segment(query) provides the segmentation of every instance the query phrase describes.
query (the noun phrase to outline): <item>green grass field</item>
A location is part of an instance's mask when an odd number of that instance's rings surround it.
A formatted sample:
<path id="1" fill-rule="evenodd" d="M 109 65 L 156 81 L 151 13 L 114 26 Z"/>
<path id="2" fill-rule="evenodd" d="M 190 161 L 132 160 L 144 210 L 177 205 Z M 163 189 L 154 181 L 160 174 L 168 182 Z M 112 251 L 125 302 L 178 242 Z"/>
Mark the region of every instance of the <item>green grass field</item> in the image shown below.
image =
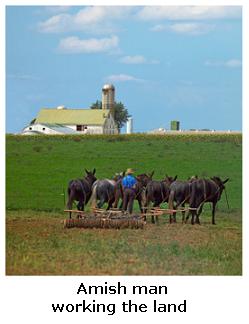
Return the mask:
<path id="1" fill-rule="evenodd" d="M 82 274 L 157 275 L 169 274 L 184 275 L 210 274 L 215 275 L 240 275 L 242 271 L 242 150 L 241 135 L 184 135 L 156 136 L 152 135 L 110 136 L 21 136 L 7 135 L 6 142 L 6 273 L 10 275 L 20 274 L 27 275 L 50 274 Z M 133 167 L 139 173 L 155 171 L 154 179 L 161 179 L 167 174 L 183 179 L 195 174 L 201 177 L 218 176 L 231 179 L 226 186 L 230 209 L 228 210 L 224 195 L 219 203 L 216 220 L 217 226 L 211 226 L 211 211 L 208 203 L 201 218 L 202 226 L 182 225 L 179 218 L 178 224 L 170 225 L 166 216 L 161 218 L 159 225 L 147 224 L 143 230 L 104 230 L 64 229 L 61 222 L 66 216 L 63 212 L 64 206 L 64 192 L 70 179 L 82 177 L 85 169 L 94 169 L 98 178 L 112 177 L 114 173 Z"/>

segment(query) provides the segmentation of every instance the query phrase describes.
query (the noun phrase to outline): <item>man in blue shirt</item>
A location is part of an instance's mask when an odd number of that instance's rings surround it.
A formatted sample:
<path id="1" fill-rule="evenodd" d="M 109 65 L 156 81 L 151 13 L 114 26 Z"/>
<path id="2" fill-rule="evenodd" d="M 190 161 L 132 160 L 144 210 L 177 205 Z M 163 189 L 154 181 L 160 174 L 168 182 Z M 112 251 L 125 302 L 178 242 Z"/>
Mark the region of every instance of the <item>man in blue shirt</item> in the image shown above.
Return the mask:
<path id="1" fill-rule="evenodd" d="M 122 179 L 123 193 L 123 209 L 124 211 L 128 210 L 128 211 L 131 215 L 133 208 L 133 204 L 136 194 L 136 192 L 135 192 L 137 180 L 136 179 L 133 175 L 134 171 L 131 169 L 127 169 L 126 174 L 126 176 Z"/>

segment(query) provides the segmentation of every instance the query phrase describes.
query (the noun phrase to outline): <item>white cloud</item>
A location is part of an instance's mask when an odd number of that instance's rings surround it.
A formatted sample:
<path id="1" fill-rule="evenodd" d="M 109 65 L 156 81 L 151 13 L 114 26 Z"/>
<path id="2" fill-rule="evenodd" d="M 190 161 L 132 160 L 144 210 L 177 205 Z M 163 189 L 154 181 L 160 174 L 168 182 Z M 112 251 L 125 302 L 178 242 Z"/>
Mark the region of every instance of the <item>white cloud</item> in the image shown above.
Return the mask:
<path id="1" fill-rule="evenodd" d="M 88 39 L 80 39 L 76 36 L 73 36 L 62 39 L 59 44 L 59 49 L 61 52 L 68 53 L 91 53 L 106 52 L 111 51 L 116 48 L 118 47 L 119 40 L 117 36 L 113 36 L 109 38 L 104 38 L 98 39 L 94 38 Z"/>
<path id="2" fill-rule="evenodd" d="M 213 67 L 218 67 L 235 68 L 239 68 L 243 65 L 242 64 L 241 60 L 235 59 L 229 59 L 231 60 L 224 61 L 208 60 L 205 63 L 206 66 Z"/>
<path id="3" fill-rule="evenodd" d="M 132 9 L 131 7 L 115 6 L 90 6 L 80 10 L 75 14 L 68 14 L 62 13 L 51 17 L 45 21 L 38 24 L 38 28 L 40 32 L 49 33 L 54 33 L 76 31 L 81 31 L 95 33 L 105 33 L 107 32 L 112 33 L 117 29 L 112 25 L 112 21 L 117 20 L 124 19 L 129 13 Z"/>
<path id="4" fill-rule="evenodd" d="M 124 74 L 120 74 L 116 75 L 111 75 L 106 77 L 105 79 L 110 82 L 125 82 L 129 81 L 140 82 L 144 82 L 144 80 L 142 79 L 137 78 L 133 76 Z"/>
<path id="5" fill-rule="evenodd" d="M 125 56 L 119 59 L 121 60 L 118 60 L 122 63 L 127 64 L 157 64 L 161 63 L 157 60 L 149 60 L 143 56 L 141 55 L 136 55 L 134 56 Z"/>
<path id="6" fill-rule="evenodd" d="M 215 27 L 214 25 L 206 24 L 195 23 L 189 22 L 191 23 L 181 23 L 171 24 L 169 27 L 169 29 L 173 32 L 181 34 L 196 35 L 206 34 L 207 33 L 215 29 Z"/>
<path id="7" fill-rule="evenodd" d="M 234 68 L 240 67 L 242 66 L 242 62 L 240 60 L 234 59 L 233 59 L 226 61 L 225 64 L 227 67 Z"/>
<path id="8" fill-rule="evenodd" d="M 220 19 L 241 18 L 242 14 L 242 10 L 240 6 L 146 6 L 138 12 L 137 17 L 142 20 L 150 20 L 154 21 L 159 20 L 191 20 L 214 19 Z"/>
<path id="9" fill-rule="evenodd" d="M 164 31 L 168 29 L 168 26 L 160 24 L 156 24 L 158 25 L 153 26 L 150 30 L 154 32 L 159 32 Z"/>
<path id="10" fill-rule="evenodd" d="M 146 60 L 144 56 L 140 55 L 136 55 L 134 56 L 126 56 L 122 57 L 119 61 L 122 63 L 127 64 L 142 64 L 146 63 Z"/>
<path id="11" fill-rule="evenodd" d="M 114 21 L 119 21 L 127 18 L 136 19 L 147 21 L 173 20 L 193 20 L 216 19 L 228 19 L 241 18 L 242 14 L 242 10 L 241 6 L 147 6 L 143 7 L 129 6 L 89 6 L 85 7 L 74 14 L 66 13 L 70 7 L 64 6 L 51 6 L 50 11 L 54 15 L 48 19 L 38 24 L 38 28 L 40 32 L 49 33 L 55 33 L 75 31 L 80 31 L 94 33 L 115 33 L 119 27 L 113 25 Z M 154 31 L 164 29 L 164 25 L 154 25 Z"/>
<path id="12" fill-rule="evenodd" d="M 150 30 L 154 32 L 163 32 L 165 31 L 172 32 L 180 34 L 193 35 L 200 35 L 205 34 L 215 29 L 215 25 L 213 24 L 208 24 L 193 22 L 182 22 L 180 23 L 175 23 L 167 25 L 160 24 L 153 26 Z"/>

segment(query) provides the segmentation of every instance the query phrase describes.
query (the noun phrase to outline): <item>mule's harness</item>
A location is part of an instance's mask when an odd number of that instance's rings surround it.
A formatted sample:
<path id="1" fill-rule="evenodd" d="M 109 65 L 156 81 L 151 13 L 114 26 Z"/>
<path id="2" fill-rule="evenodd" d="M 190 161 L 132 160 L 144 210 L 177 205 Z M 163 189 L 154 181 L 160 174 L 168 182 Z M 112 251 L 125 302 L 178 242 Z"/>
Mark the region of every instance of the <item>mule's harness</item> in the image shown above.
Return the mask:
<path id="1" fill-rule="evenodd" d="M 204 179 L 201 181 L 203 181 L 204 193 L 204 200 L 201 202 L 197 208 L 193 208 L 189 207 L 189 210 L 196 210 L 198 215 L 198 213 L 200 209 L 207 200 L 208 202 L 208 198 L 209 199 L 213 196 L 214 196 L 219 192 L 221 188 L 214 182 L 216 181 L 211 180 L 217 187 L 217 189 L 214 194 L 210 194 L 207 198 L 206 189 L 206 184 Z"/>

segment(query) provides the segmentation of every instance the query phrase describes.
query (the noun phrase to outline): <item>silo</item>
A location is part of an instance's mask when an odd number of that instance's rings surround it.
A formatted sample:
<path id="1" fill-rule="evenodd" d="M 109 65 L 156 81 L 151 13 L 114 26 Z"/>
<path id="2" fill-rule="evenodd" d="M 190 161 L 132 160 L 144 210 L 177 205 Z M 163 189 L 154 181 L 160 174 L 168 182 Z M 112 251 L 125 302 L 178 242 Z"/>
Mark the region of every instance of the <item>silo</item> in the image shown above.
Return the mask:
<path id="1" fill-rule="evenodd" d="M 180 129 L 180 122 L 175 120 L 171 121 L 170 129 L 173 131 L 179 131 Z"/>
<path id="2" fill-rule="evenodd" d="M 129 134 L 133 133 L 133 118 L 132 117 L 128 117 L 127 124 L 127 134 Z"/>
<path id="3" fill-rule="evenodd" d="M 115 89 L 113 85 L 111 84 L 105 84 L 102 89 L 102 110 L 109 109 L 112 115 L 113 116 L 114 116 L 114 112 L 115 94 Z"/>

